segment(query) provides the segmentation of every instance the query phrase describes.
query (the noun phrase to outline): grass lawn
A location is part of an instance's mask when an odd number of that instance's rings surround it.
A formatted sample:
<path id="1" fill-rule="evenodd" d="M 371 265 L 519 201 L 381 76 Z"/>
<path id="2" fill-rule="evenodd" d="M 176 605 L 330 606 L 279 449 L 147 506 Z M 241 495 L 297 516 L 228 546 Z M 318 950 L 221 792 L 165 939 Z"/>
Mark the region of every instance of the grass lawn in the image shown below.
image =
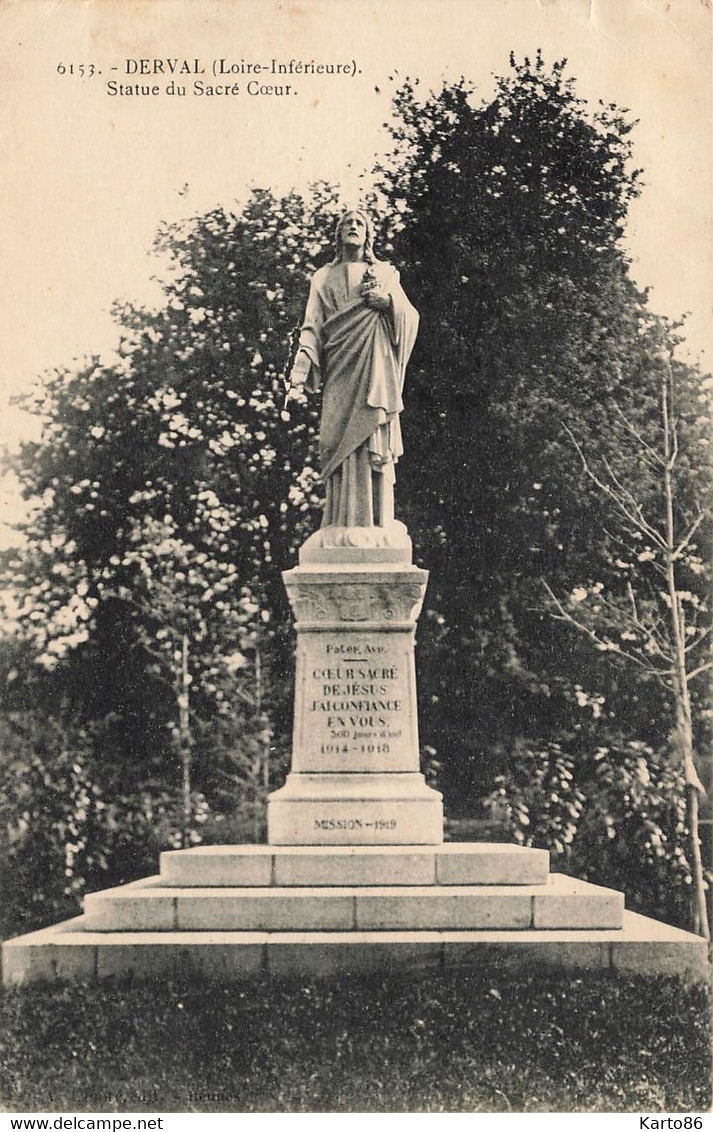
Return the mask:
<path id="1" fill-rule="evenodd" d="M 709 995 L 706 987 L 685 985 L 675 978 L 649 978 L 599 973 L 578 977 L 541 972 L 508 975 L 465 971 L 456 973 L 289 983 L 257 982 L 225 986 L 193 982 L 142 984 L 125 980 L 97 985 L 36 986 L 2 993 L 2 1079 L 0 1101 L 5 1111 L 269 1112 L 368 1111 L 622 1111 L 659 1112 L 704 1111 L 710 1107 Z"/>

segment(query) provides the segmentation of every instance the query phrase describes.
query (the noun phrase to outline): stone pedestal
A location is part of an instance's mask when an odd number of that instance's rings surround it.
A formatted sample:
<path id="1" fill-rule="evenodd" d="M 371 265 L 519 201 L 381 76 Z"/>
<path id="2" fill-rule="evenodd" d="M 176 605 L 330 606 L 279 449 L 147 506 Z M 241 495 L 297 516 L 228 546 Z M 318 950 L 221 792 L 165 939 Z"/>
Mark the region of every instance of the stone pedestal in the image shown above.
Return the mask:
<path id="1" fill-rule="evenodd" d="M 425 594 L 428 573 L 410 564 L 410 551 L 373 547 L 310 548 L 307 544 L 298 567 L 282 574 L 296 620 L 297 652 L 292 768 L 284 787 L 271 795 L 268 802 L 268 842 L 275 845 L 436 845 L 443 841 L 442 795 L 428 786 L 420 772 L 414 650 L 415 623 Z"/>

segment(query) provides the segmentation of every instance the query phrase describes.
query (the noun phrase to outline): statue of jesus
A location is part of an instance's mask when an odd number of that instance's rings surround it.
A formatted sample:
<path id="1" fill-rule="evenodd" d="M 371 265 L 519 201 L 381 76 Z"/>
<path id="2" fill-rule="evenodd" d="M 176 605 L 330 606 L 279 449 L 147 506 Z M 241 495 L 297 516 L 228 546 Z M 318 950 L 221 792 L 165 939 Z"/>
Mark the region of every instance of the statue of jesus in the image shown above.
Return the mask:
<path id="1" fill-rule="evenodd" d="M 403 451 L 399 419 L 405 370 L 417 333 L 419 317 L 401 287 L 397 269 L 373 256 L 373 226 L 364 211 L 347 211 L 338 222 L 335 235 L 336 251 L 334 261 L 316 271 L 312 279 L 298 350 L 290 378 L 288 398 L 295 387 L 306 384 L 313 390 L 323 389 L 319 446 L 322 478 L 327 489 L 322 528 L 385 528 L 394 522 L 393 488 L 396 462 Z"/>

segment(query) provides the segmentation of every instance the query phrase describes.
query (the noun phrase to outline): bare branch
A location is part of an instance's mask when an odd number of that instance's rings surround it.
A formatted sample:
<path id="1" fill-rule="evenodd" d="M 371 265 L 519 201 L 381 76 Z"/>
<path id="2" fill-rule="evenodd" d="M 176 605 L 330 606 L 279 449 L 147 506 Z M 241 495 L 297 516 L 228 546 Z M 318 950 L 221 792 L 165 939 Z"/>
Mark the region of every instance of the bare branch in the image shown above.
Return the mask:
<path id="1" fill-rule="evenodd" d="M 599 651 L 615 654 L 625 661 L 631 662 L 659 680 L 666 687 L 670 678 L 670 667 L 663 670 L 647 663 L 633 653 L 623 649 L 611 642 L 605 640 L 587 626 L 570 614 L 564 607 L 544 579 L 540 579 L 542 584 L 551 600 L 560 613 L 556 614 L 548 611 L 553 619 L 562 621 L 570 625 L 586 636 L 596 644 Z"/>
<path id="2" fill-rule="evenodd" d="M 701 645 L 707 636 L 708 637 L 713 631 L 713 624 L 700 633 L 696 639 L 686 646 L 685 651 L 686 654 Z"/>
<path id="3" fill-rule="evenodd" d="M 176 694 L 177 690 L 175 681 L 170 680 L 159 672 L 151 672 L 151 679 L 171 690 L 172 693 Z"/>
<path id="4" fill-rule="evenodd" d="M 602 525 L 602 529 L 605 535 L 621 547 L 624 552 L 630 557 L 638 557 L 637 549 L 619 535 L 611 531 L 606 527 Z M 666 578 L 666 569 L 655 559 L 651 559 L 648 564 L 662 576 Z M 632 530 L 622 523 L 622 530 L 633 539 L 636 537 L 636 532 Z"/>
<path id="5" fill-rule="evenodd" d="M 630 600 L 634 608 L 637 619 L 637 623 L 642 630 L 651 633 L 661 645 L 665 649 L 670 648 L 670 641 L 666 634 L 661 631 L 658 624 L 652 621 L 650 626 L 646 626 L 639 617 L 637 604 L 635 594 L 630 582 L 627 582 L 627 587 L 630 592 Z M 649 595 L 655 602 L 657 594 L 649 588 Z"/>
<path id="6" fill-rule="evenodd" d="M 700 526 L 706 516 L 704 511 L 700 511 L 696 519 L 683 539 L 678 546 L 673 552 L 672 557 L 674 561 L 680 558 L 686 548 L 689 544 L 693 536 Z"/>
<path id="7" fill-rule="evenodd" d="M 613 534 L 603 525 L 602 530 L 612 540 L 618 542 L 620 547 L 625 550 L 627 555 L 638 558 L 639 551 L 623 539 L 619 538 L 617 534 Z M 668 576 L 664 566 L 662 566 L 659 560 L 655 558 L 649 558 L 648 563 L 656 573 L 664 577 Z M 622 522 L 622 529 L 632 539 L 636 538 L 636 532 L 628 529 Z"/>
<path id="8" fill-rule="evenodd" d="M 614 409 L 626 428 L 635 438 L 639 443 L 650 455 L 653 461 L 660 466 L 664 466 L 665 462 L 652 446 L 644 439 L 638 431 L 631 423 L 621 409 L 619 405 L 615 404 Z"/>
<path id="9" fill-rule="evenodd" d="M 678 451 L 677 422 L 673 406 L 674 379 L 670 356 L 665 359 L 666 376 L 662 383 L 661 393 L 662 401 L 661 407 L 664 429 L 664 443 L 666 458 L 664 466 L 666 472 L 670 474 L 676 462 Z M 670 386 L 670 399 L 669 396 L 669 384 Z"/>
<path id="10" fill-rule="evenodd" d="M 687 678 L 689 681 L 706 671 L 713 669 L 713 660 L 710 660 L 695 669 L 687 674 Z"/>
<path id="11" fill-rule="evenodd" d="M 661 535 L 644 518 L 641 508 L 630 494 L 619 482 L 607 462 L 604 462 L 608 472 L 617 487 L 617 491 L 600 478 L 592 468 L 574 435 L 566 424 L 562 421 L 562 426 L 568 435 L 578 454 L 584 471 L 601 492 L 607 496 L 638 532 L 643 533 L 660 547 L 665 548 L 666 544 Z M 626 502 L 627 497 L 633 501 L 634 511 Z"/>
<path id="12" fill-rule="evenodd" d="M 617 497 L 616 493 L 612 493 L 616 499 L 620 509 L 627 513 L 623 500 L 629 500 L 641 530 L 647 533 L 650 538 L 662 548 L 666 546 L 665 540 L 655 528 L 645 519 L 642 508 L 633 495 L 619 480 L 606 458 L 602 456 L 602 461 L 613 483 L 622 498 Z"/>
<path id="13" fill-rule="evenodd" d="M 632 622 L 651 642 L 660 656 L 670 663 L 671 658 L 670 655 L 663 651 L 669 644 L 668 640 L 666 639 L 655 624 L 648 626 L 642 621 L 639 615 L 636 597 L 631 583 L 627 581 L 627 592 L 632 610 Z"/>
<path id="14" fill-rule="evenodd" d="M 672 446 L 671 455 L 668 464 L 668 468 L 671 472 L 676 464 L 679 448 L 678 444 L 677 421 L 676 417 L 672 415 L 671 421 L 672 437 Z"/>
<path id="15" fill-rule="evenodd" d="M 671 664 L 671 657 L 662 649 L 661 645 L 668 645 L 665 639 L 656 631 L 655 627 L 650 627 L 641 622 L 638 616 L 633 591 L 629 585 L 628 587 L 634 610 L 634 614 L 630 615 L 622 608 L 600 594 L 597 595 L 597 601 L 612 614 L 619 621 L 634 628 L 648 640 L 658 656 L 666 662 L 667 666 Z"/>
<path id="16" fill-rule="evenodd" d="M 252 708 L 255 708 L 256 704 L 254 698 L 243 690 L 237 687 L 232 690 L 234 695 Z"/>
<path id="17" fill-rule="evenodd" d="M 139 648 L 144 651 L 160 664 L 172 670 L 170 659 L 167 655 L 155 649 L 151 646 L 142 638 L 130 645 L 129 652 Z"/>
<path id="18" fill-rule="evenodd" d="M 613 542 L 619 545 L 627 554 L 631 554 L 632 550 L 631 546 L 618 534 L 610 530 L 602 524 L 602 529 L 605 535 Z M 632 532 L 627 531 L 626 533 L 631 534 Z"/>
<path id="19" fill-rule="evenodd" d="M 662 600 L 663 595 L 665 591 L 656 589 L 653 584 L 653 580 L 642 574 L 639 579 L 641 586 L 640 588 L 645 588 L 649 600 L 658 608 Z M 670 645 L 669 628 L 667 618 L 662 621 L 666 628 L 666 633 L 661 633 L 666 645 Z M 661 571 L 663 572 L 665 577 L 665 571 Z"/>
<path id="20" fill-rule="evenodd" d="M 627 594 L 631 606 L 634 623 L 638 625 L 640 622 L 636 598 L 631 583 L 627 581 L 626 590 L 627 588 Z"/>

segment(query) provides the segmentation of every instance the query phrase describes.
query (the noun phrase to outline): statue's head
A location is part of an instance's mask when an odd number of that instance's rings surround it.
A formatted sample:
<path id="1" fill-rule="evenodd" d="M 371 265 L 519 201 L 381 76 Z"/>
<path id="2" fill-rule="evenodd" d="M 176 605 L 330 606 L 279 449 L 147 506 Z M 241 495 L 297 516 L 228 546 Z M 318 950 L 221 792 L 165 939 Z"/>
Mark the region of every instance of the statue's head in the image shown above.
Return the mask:
<path id="1" fill-rule="evenodd" d="M 373 225 L 367 213 L 360 209 L 355 209 L 344 212 L 337 223 L 335 231 L 335 257 L 338 262 L 343 259 L 345 242 L 354 246 L 358 242 L 359 246 L 363 246 L 365 260 L 369 263 L 373 262 L 374 256 L 373 252 L 374 232 Z"/>

